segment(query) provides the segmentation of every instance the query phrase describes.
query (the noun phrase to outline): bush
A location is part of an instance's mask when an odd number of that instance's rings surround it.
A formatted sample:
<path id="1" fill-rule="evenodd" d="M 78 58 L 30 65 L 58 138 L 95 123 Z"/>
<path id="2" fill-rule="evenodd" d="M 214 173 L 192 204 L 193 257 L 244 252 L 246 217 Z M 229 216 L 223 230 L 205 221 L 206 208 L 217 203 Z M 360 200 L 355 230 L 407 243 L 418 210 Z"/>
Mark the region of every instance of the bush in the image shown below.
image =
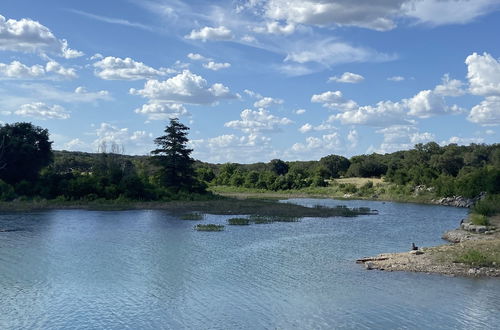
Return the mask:
<path id="1" fill-rule="evenodd" d="M 224 230 L 224 226 L 223 225 L 209 224 L 199 224 L 195 226 L 194 229 L 198 231 L 220 231 Z"/>
<path id="2" fill-rule="evenodd" d="M 228 219 L 228 224 L 231 225 L 248 225 L 250 224 L 250 220 L 246 218 L 232 218 Z"/>
<path id="3" fill-rule="evenodd" d="M 479 214 L 472 214 L 470 218 L 472 224 L 477 225 L 487 226 L 489 225 L 489 221 L 487 217 L 483 215 Z"/>
<path id="4" fill-rule="evenodd" d="M 500 195 L 488 195 L 486 198 L 478 202 L 473 208 L 473 212 L 484 216 L 492 216 L 492 215 L 500 213 Z"/>
<path id="5" fill-rule="evenodd" d="M 199 213 L 190 213 L 182 215 L 180 217 L 181 220 L 201 220 L 203 219 L 203 215 Z"/>

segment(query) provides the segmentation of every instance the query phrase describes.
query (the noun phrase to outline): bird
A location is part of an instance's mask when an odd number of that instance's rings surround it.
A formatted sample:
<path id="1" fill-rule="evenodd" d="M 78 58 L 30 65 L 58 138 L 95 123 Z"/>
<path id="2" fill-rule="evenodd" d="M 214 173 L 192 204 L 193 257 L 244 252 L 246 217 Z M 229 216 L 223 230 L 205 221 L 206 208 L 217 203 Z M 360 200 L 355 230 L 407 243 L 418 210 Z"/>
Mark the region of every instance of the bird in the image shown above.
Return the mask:
<path id="1" fill-rule="evenodd" d="M 418 251 L 418 247 L 414 244 L 416 243 L 412 243 L 412 250 L 416 251 L 417 249 Z"/>

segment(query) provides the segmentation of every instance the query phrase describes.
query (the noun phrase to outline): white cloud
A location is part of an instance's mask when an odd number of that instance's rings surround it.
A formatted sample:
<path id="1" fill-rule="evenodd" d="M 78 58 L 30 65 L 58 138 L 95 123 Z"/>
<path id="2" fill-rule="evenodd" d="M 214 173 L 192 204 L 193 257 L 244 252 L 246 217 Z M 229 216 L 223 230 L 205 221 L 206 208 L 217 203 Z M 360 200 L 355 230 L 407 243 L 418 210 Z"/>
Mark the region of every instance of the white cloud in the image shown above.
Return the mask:
<path id="1" fill-rule="evenodd" d="M 500 125 L 500 96 L 488 96 L 479 104 L 473 107 L 467 119 L 472 122 L 478 124 L 485 126 L 495 126 Z"/>
<path id="2" fill-rule="evenodd" d="M 481 16 L 498 8 L 498 0 L 428 0 L 410 1 L 408 0 L 403 4 L 402 9 L 405 15 L 416 19 L 422 23 L 429 24 L 434 26 L 452 24 L 463 24 L 468 23 Z"/>
<path id="3" fill-rule="evenodd" d="M 4 16 L 0 15 L 0 50 L 5 51 L 11 51 L 27 53 L 37 53 L 41 54 L 50 53 L 55 54 L 67 58 L 72 58 L 84 55 L 83 53 L 69 48 L 66 39 L 58 40 L 48 28 L 36 21 L 24 18 L 19 20 L 11 19 L 7 20 Z"/>
<path id="4" fill-rule="evenodd" d="M 230 30 L 224 26 L 220 26 L 216 28 L 210 27 L 204 27 L 199 30 L 192 30 L 190 34 L 184 37 L 188 39 L 194 39 L 192 40 L 199 39 L 204 42 L 208 40 L 221 41 L 225 41 L 233 39 L 234 36 Z"/>
<path id="5" fill-rule="evenodd" d="M 212 61 L 208 61 L 210 62 L 203 64 L 203 67 L 214 71 L 217 71 L 221 69 L 225 69 L 231 67 L 231 64 L 229 63 L 217 63 Z"/>
<path id="6" fill-rule="evenodd" d="M 349 72 L 344 72 L 340 77 L 336 76 L 330 77 L 328 80 L 329 82 L 332 81 L 344 83 L 357 83 L 362 82 L 365 78 L 361 75 Z"/>
<path id="7" fill-rule="evenodd" d="M 213 104 L 221 100 L 235 98 L 235 95 L 231 94 L 229 88 L 219 83 L 209 86 L 206 80 L 202 77 L 192 73 L 188 70 L 184 70 L 183 72 L 175 76 L 164 81 L 152 80 L 148 80 L 145 84 L 143 90 L 130 89 L 130 94 L 137 95 L 154 100 L 164 102 L 191 104 Z"/>
<path id="8" fill-rule="evenodd" d="M 305 124 L 299 128 L 299 132 L 303 133 L 307 133 L 313 130 L 313 125 L 312 125 L 308 123 Z"/>
<path id="9" fill-rule="evenodd" d="M 144 64 L 144 63 L 135 61 L 128 57 L 124 59 L 116 57 L 109 56 L 93 64 L 93 66 L 97 68 L 95 74 L 102 79 L 109 80 L 137 80 L 157 78 L 175 72 L 175 70 L 165 68 L 155 69 Z"/>
<path id="10" fill-rule="evenodd" d="M 18 80 L 52 79 L 60 78 L 71 79 L 78 77 L 74 68 L 66 68 L 54 61 L 49 61 L 45 66 L 39 65 L 28 66 L 18 61 L 12 61 L 10 64 L 0 63 L 0 78 Z M 49 73 L 52 73 L 56 75 L 46 75 Z"/>
<path id="11" fill-rule="evenodd" d="M 188 56 L 187 57 L 192 60 L 197 61 L 207 61 L 211 59 L 207 58 L 200 54 L 196 53 L 190 53 L 186 55 Z"/>
<path id="12" fill-rule="evenodd" d="M 322 26 L 334 25 L 357 26 L 382 31 L 393 29 L 396 23 L 390 17 L 398 13 L 401 4 L 404 0 L 380 1 L 376 2 L 370 1 L 358 1 L 354 5 L 352 1 L 340 0 L 323 1 L 315 0 L 270 0 L 265 2 L 264 7 L 266 17 L 277 21 L 283 20 L 290 23 L 301 24 L 308 24 Z"/>
<path id="13" fill-rule="evenodd" d="M 340 151 L 344 149 L 343 142 L 342 138 L 338 132 L 334 132 L 334 133 L 322 135 L 321 137 L 308 137 L 305 139 L 305 143 L 297 143 L 293 144 L 290 150 L 288 150 L 287 155 L 290 157 L 302 159 L 302 158 L 314 155 L 316 157 Z"/>
<path id="14" fill-rule="evenodd" d="M 295 109 L 295 114 L 300 115 L 305 114 L 306 112 L 306 110 L 304 109 L 297 109 L 296 111 Z"/>
<path id="15" fill-rule="evenodd" d="M 344 98 L 341 91 L 328 91 L 321 94 L 316 94 L 311 97 L 311 102 L 316 103 L 323 103 L 323 106 L 329 108 L 334 109 L 338 109 L 343 111 L 352 110 L 358 107 L 357 103 L 352 100 L 348 100 Z"/>
<path id="16" fill-rule="evenodd" d="M 45 70 L 43 66 L 39 65 L 27 66 L 18 61 L 12 61 L 10 64 L 0 63 L 0 75 L 2 78 L 17 79 L 34 79 L 42 77 L 45 75 Z"/>
<path id="17" fill-rule="evenodd" d="M 76 151 L 80 151 L 88 149 L 88 144 L 78 138 L 75 138 L 64 144 L 62 148 L 64 150 Z"/>
<path id="18" fill-rule="evenodd" d="M 464 83 L 462 81 L 455 79 L 450 79 L 449 74 L 445 74 L 442 79 L 442 84 L 435 87 L 434 92 L 439 95 L 446 96 L 451 96 L 455 97 L 460 96 L 465 94 L 466 92 L 463 88 Z"/>
<path id="19" fill-rule="evenodd" d="M 20 106 L 13 114 L 19 115 L 24 117 L 28 117 L 45 120 L 48 119 L 68 119 L 70 116 L 62 106 L 56 105 L 50 106 L 42 102 L 33 102 L 35 103 L 25 104 Z"/>
<path id="20" fill-rule="evenodd" d="M 241 120 L 237 120 L 226 122 L 223 126 L 241 130 L 245 133 L 252 134 L 256 134 L 266 132 L 277 132 L 281 130 L 283 125 L 284 126 L 294 123 L 291 120 L 285 117 L 281 118 L 273 115 L 269 113 L 266 109 L 262 108 L 256 111 L 248 109 L 243 110 L 240 115 Z"/>
<path id="21" fill-rule="evenodd" d="M 61 90 L 52 85 L 39 83 L 26 83 L 16 86 L 24 91 L 24 98 L 48 101 L 53 101 L 65 103 L 89 103 L 101 100 L 113 100 L 109 92 L 105 90 L 94 92 L 89 92 L 83 87 L 79 87 L 70 92 Z M 26 103 L 31 103 L 31 101 L 27 101 Z"/>
<path id="22" fill-rule="evenodd" d="M 347 139 L 350 144 L 349 148 L 356 148 L 358 144 L 359 136 L 357 130 L 353 129 L 351 130 L 350 130 L 347 136 Z"/>
<path id="23" fill-rule="evenodd" d="M 387 80 L 395 82 L 400 82 L 405 80 L 405 77 L 399 76 L 391 76 L 393 77 L 388 77 Z"/>
<path id="24" fill-rule="evenodd" d="M 471 93 L 477 95 L 500 95 L 500 62 L 487 53 L 480 54 L 474 53 L 467 57 L 465 62 L 468 68 L 468 72 L 467 76 L 469 81 Z"/>
<path id="25" fill-rule="evenodd" d="M 415 116 L 421 118 L 427 118 L 437 114 L 444 114 L 448 109 L 443 96 L 437 94 L 430 90 L 423 90 L 413 97 L 413 98 L 405 100 L 406 105 L 409 110 L 408 115 Z"/>
<path id="26" fill-rule="evenodd" d="M 254 107 L 259 108 L 267 108 L 274 104 L 282 104 L 285 102 L 281 99 L 278 99 L 270 97 L 263 97 L 254 103 Z"/>
<path id="27" fill-rule="evenodd" d="M 401 102 L 381 101 L 375 106 L 363 106 L 351 109 L 329 117 L 329 121 L 337 120 L 344 124 L 368 125 L 369 126 L 383 127 L 388 125 L 399 124 L 406 124 L 410 121 L 406 119 L 406 108 Z"/>
<path id="28" fill-rule="evenodd" d="M 469 145 L 473 143 L 477 144 L 484 143 L 484 139 L 479 137 L 473 138 L 475 137 L 469 138 L 464 138 L 455 136 L 451 136 L 448 140 L 441 141 L 440 144 L 441 145 L 455 144 L 462 145 Z"/>
<path id="29" fill-rule="evenodd" d="M 401 125 L 394 125 L 375 131 L 378 133 L 383 134 L 383 141 L 378 149 L 373 149 L 372 152 L 384 153 L 388 153 L 400 150 L 411 149 L 415 144 L 420 143 L 424 143 L 432 141 L 436 138 L 432 133 L 426 132 L 420 133 L 415 126 Z"/>
<path id="30" fill-rule="evenodd" d="M 299 132 L 304 133 L 306 133 L 314 130 L 315 131 L 322 131 L 333 130 L 337 129 L 336 127 L 331 125 L 327 123 L 323 123 L 317 126 L 314 126 L 308 123 L 305 124 L 299 128 Z"/>
<path id="31" fill-rule="evenodd" d="M 139 108 L 134 111 L 137 113 L 142 114 L 147 116 L 149 120 L 166 120 L 164 119 L 179 117 L 188 114 L 187 110 L 182 104 L 174 103 L 159 103 L 151 102 L 153 103 L 144 104 Z"/>
<path id="32" fill-rule="evenodd" d="M 104 142 L 108 145 L 115 144 L 124 149 L 127 154 L 148 154 L 153 148 L 153 135 L 144 131 L 138 131 L 130 132 L 128 128 L 122 128 L 106 123 L 101 123 L 99 127 L 95 131 L 97 138 L 93 143 L 94 150 L 97 150 Z"/>
<path id="33" fill-rule="evenodd" d="M 368 48 L 356 47 L 343 42 L 336 41 L 331 39 L 325 39 L 314 42 L 310 40 L 296 44 L 296 49 L 288 52 L 284 62 L 290 61 L 302 64 L 310 62 L 315 62 L 327 66 L 335 65 L 344 63 L 367 62 L 381 62 L 394 60 L 397 56 L 380 53 Z"/>
<path id="34" fill-rule="evenodd" d="M 54 73 L 60 76 L 68 79 L 72 79 L 77 78 L 77 75 L 75 69 L 71 68 L 66 68 L 62 66 L 62 65 L 55 61 L 50 61 L 46 64 L 45 70 L 49 73 Z"/>
<path id="35" fill-rule="evenodd" d="M 251 97 L 260 99 L 264 97 L 260 94 L 251 90 L 246 89 L 245 88 L 244 93 L 250 96 Z"/>
<path id="36" fill-rule="evenodd" d="M 268 22 L 264 25 L 266 26 L 261 26 L 254 28 L 254 31 L 258 33 L 263 33 L 281 35 L 287 35 L 291 34 L 295 32 L 295 25 L 293 24 L 280 25 L 280 23 L 275 21 L 271 21 L 273 22 Z"/>

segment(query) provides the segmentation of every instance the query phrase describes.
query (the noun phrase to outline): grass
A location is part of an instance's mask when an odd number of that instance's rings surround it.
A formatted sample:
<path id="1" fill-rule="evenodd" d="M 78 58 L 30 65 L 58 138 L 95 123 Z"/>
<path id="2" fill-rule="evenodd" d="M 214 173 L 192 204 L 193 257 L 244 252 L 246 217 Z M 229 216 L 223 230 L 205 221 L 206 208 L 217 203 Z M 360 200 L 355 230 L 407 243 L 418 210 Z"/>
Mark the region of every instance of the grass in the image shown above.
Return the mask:
<path id="1" fill-rule="evenodd" d="M 470 215 L 470 219 L 472 224 L 477 225 L 488 226 L 490 223 L 488 217 L 484 215 L 474 213 Z"/>
<path id="2" fill-rule="evenodd" d="M 203 220 L 203 215 L 199 213 L 187 213 L 180 216 L 181 221 L 182 220 Z"/>
<path id="3" fill-rule="evenodd" d="M 370 182 L 374 185 L 380 184 L 381 185 L 385 183 L 382 178 L 367 178 L 357 177 L 353 177 L 351 178 L 344 178 L 336 179 L 332 180 L 332 183 L 341 184 L 352 184 L 358 188 L 360 188 Z"/>
<path id="4" fill-rule="evenodd" d="M 228 224 L 231 225 L 248 225 L 250 224 L 250 220 L 246 218 L 232 218 L 228 219 Z"/>
<path id="5" fill-rule="evenodd" d="M 462 263 L 476 267 L 492 267 L 495 263 L 495 259 L 489 255 L 474 249 L 470 249 L 460 255 L 453 261 L 458 263 Z"/>
<path id="6" fill-rule="evenodd" d="M 210 232 L 222 231 L 224 230 L 224 226 L 223 225 L 209 224 L 199 224 L 195 226 L 194 229 L 198 231 L 212 231 Z"/>

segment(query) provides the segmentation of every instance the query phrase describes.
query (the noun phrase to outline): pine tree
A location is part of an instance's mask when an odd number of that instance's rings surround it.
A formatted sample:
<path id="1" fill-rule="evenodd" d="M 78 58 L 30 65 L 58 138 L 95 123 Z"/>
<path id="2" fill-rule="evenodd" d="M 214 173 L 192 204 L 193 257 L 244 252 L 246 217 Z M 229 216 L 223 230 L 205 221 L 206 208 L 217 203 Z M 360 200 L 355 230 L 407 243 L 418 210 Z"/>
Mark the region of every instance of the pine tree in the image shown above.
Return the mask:
<path id="1" fill-rule="evenodd" d="M 194 160 L 190 156 L 192 149 L 187 148 L 188 139 L 187 136 L 189 128 L 179 122 L 178 118 L 172 118 L 168 126 L 163 130 L 166 134 L 155 139 L 154 141 L 158 148 L 152 151 L 155 160 L 162 169 L 160 176 L 161 184 L 166 187 L 174 191 L 184 190 L 191 191 L 199 190 L 199 186 L 195 179 L 195 173 L 193 167 Z"/>

